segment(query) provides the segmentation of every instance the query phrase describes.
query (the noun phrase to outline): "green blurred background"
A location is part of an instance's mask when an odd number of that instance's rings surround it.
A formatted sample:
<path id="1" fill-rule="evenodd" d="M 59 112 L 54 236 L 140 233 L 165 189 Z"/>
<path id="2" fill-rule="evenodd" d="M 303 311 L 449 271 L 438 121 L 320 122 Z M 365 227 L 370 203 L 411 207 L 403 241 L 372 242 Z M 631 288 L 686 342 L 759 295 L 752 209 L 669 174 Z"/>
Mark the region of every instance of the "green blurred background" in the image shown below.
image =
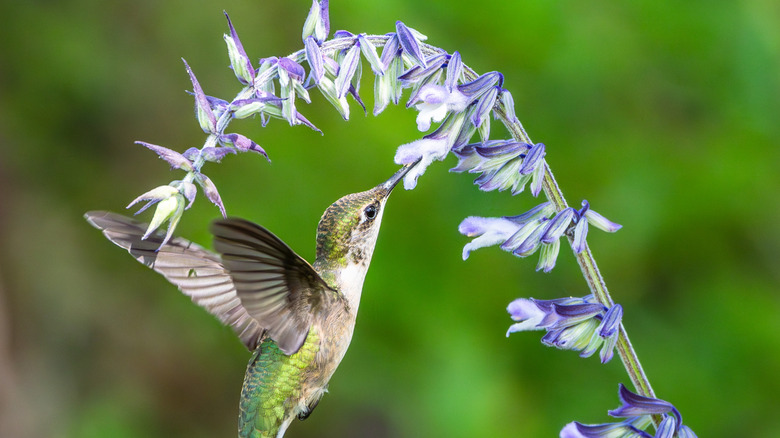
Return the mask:
<path id="1" fill-rule="evenodd" d="M 587 198 L 596 210 L 625 226 L 616 235 L 593 231 L 590 243 L 615 299 L 625 307 L 624 321 L 658 395 L 676 405 L 699 437 L 780 437 L 777 395 L 780 390 L 780 236 L 778 200 L 780 152 L 780 4 L 773 1 L 616 2 L 345 0 L 331 2 L 331 29 L 386 34 L 398 19 L 428 35 L 430 43 L 461 54 L 476 71 L 500 70 L 531 138 L 548 144 L 547 158 L 572 205 Z M 186 57 L 207 93 L 229 99 L 240 88 L 227 66 L 222 9 L 228 11 L 251 58 L 287 54 L 300 48 L 300 29 L 310 4 L 306 1 L 2 1 L 0 18 L 0 437 L 235 437 L 238 397 L 248 354 L 229 330 L 88 226 L 80 216 L 92 208 L 120 211 L 139 193 L 182 176 L 132 141 L 143 140 L 182 151 L 203 142 L 186 90 L 191 87 L 179 57 Z M 511 321 L 503 309 L 515 297 L 550 298 L 588 293 L 571 253 L 564 249 L 552 274 L 534 273 L 536 259 L 520 260 L 494 248 L 478 251 L 463 263 L 457 226 L 466 215 L 516 215 L 539 202 L 529 196 L 478 192 L 470 176 L 447 173 L 455 159 L 432 165 L 413 192 L 397 191 L 390 202 L 364 294 L 352 347 L 331 383 L 331 390 L 308 421 L 291 425 L 288 437 L 552 437 L 569 421 L 605 422 L 607 410 L 618 406 L 617 386 L 628 380 L 618 359 L 604 365 L 540 345 L 538 332 L 503 336 Z M 250 218 L 274 231 L 308 260 L 313 258 L 315 226 L 323 210 L 341 195 L 369 188 L 392 174 L 395 147 L 417 138 L 413 111 L 394 106 L 375 119 L 352 105 L 353 119 L 348 124 L 314 91 L 315 103 L 301 109 L 326 135 L 274 120 L 266 129 L 256 120 L 234 122 L 232 129 L 250 136 L 269 151 L 272 165 L 257 156 L 231 156 L 204 169 L 220 189 L 229 214 Z M 179 234 L 210 246 L 207 225 L 219 212 L 200 195 L 177 229 Z M 371 82 L 364 82 L 363 97 L 372 106 Z"/>

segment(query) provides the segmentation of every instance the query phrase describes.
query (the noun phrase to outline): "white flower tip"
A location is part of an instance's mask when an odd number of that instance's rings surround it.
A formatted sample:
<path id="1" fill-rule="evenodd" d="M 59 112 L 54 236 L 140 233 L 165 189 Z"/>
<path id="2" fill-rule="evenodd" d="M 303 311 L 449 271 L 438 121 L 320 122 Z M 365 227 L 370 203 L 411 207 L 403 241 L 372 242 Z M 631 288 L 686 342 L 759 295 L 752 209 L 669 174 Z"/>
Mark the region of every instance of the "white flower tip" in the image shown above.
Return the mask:
<path id="1" fill-rule="evenodd" d="M 407 174 L 404 178 L 404 189 L 407 190 L 412 190 L 416 187 L 418 175 Z"/>
<path id="2" fill-rule="evenodd" d="M 431 123 L 431 117 L 421 112 L 420 112 L 417 117 L 416 121 L 417 123 L 417 127 L 418 131 L 423 132 L 427 131 L 430 129 Z"/>
<path id="3" fill-rule="evenodd" d="M 422 155 L 419 149 L 416 147 L 414 143 L 409 143 L 399 147 L 394 157 L 394 163 L 404 165 L 413 163 L 419 159 L 420 159 Z"/>

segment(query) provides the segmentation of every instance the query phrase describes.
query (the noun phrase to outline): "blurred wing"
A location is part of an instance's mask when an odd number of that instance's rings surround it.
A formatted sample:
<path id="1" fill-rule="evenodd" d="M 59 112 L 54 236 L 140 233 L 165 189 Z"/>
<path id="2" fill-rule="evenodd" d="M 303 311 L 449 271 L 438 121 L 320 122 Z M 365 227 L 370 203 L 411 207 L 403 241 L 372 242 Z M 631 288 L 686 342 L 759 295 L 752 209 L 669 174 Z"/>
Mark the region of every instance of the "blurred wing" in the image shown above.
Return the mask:
<path id="1" fill-rule="evenodd" d="M 221 262 L 219 256 L 193 243 L 181 238 L 173 238 L 160 248 L 164 235 L 157 232 L 142 240 L 147 225 L 124 216 L 107 212 L 88 212 L 84 216 L 92 226 L 101 230 L 110 241 L 127 250 L 137 260 L 161 274 L 197 304 L 203 307 L 220 320 L 224 324 L 232 328 L 249 350 L 254 350 L 263 338 L 264 330 L 249 314 L 241 303 L 230 275 Z"/>
<path id="2" fill-rule="evenodd" d="M 284 242 L 267 230 L 251 222 L 235 218 L 215 221 L 210 228 L 215 237 L 214 247 L 221 255 L 222 263 L 229 271 L 238 295 L 246 311 L 268 331 L 268 336 L 275 341 L 281 350 L 288 355 L 295 353 L 303 344 L 312 322 L 312 317 L 340 297 L 316 272 L 311 265 L 290 249 Z"/>

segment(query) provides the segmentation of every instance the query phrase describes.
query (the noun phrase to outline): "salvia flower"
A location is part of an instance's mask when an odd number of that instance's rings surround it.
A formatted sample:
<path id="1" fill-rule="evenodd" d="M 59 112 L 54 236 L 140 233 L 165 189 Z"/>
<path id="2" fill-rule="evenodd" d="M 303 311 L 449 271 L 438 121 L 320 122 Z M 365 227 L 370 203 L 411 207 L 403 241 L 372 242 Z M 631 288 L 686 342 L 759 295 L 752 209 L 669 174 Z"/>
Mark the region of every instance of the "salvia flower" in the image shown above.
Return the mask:
<path id="1" fill-rule="evenodd" d="M 317 85 L 325 73 L 324 66 L 324 58 L 319 46 L 313 36 L 309 36 L 304 40 L 305 50 L 305 56 L 310 68 L 310 76 L 312 81 Z"/>
<path id="2" fill-rule="evenodd" d="M 600 214 L 591 209 L 587 200 L 583 200 L 581 209 L 577 211 L 575 219 L 576 223 L 573 233 L 573 249 L 576 253 L 580 253 L 585 249 L 589 223 L 604 231 L 612 233 L 622 228 L 622 225 L 610 221 Z"/>
<path id="3" fill-rule="evenodd" d="M 551 203 L 547 202 L 538 205 L 524 214 L 514 216 L 498 218 L 468 217 L 461 222 L 459 229 L 460 233 L 470 237 L 479 237 L 486 234 L 494 236 L 502 236 L 502 239 L 476 239 L 464 247 L 463 256 L 465 261 L 472 250 L 488 246 L 501 244 L 501 249 L 512 252 L 532 234 L 541 234 L 536 229 L 540 227 L 545 227 L 551 215 L 555 213 L 554 207 Z"/>
<path id="4" fill-rule="evenodd" d="M 401 51 L 397 35 L 393 34 L 387 41 L 383 48 L 380 60 L 385 69 L 385 74 L 375 76 L 374 87 L 374 91 L 375 105 L 373 111 L 375 116 L 381 113 L 387 106 L 391 102 L 398 105 L 403 89 L 401 84 L 398 79 L 403 70 L 403 61 L 400 55 Z"/>
<path id="5" fill-rule="evenodd" d="M 501 245 L 501 249 L 508 251 L 519 257 L 527 257 L 542 249 L 537 269 L 548 273 L 554 267 L 560 247 L 560 239 L 565 235 L 572 237 L 572 248 L 577 254 L 584 249 L 588 223 L 591 219 L 601 229 L 611 232 L 617 231 L 621 226 L 608 220 L 601 215 L 589 209 L 588 201 L 583 201 L 583 208 L 579 210 L 568 207 L 557 213 L 549 202 L 541 204 L 528 212 L 518 216 L 504 218 L 512 221 L 515 225 L 515 231 Z M 475 182 L 484 190 L 513 188 L 513 192 L 518 190 L 508 177 L 517 174 L 516 169 L 519 156 L 516 149 L 523 148 L 522 143 L 494 143 L 488 151 L 477 152 L 481 146 L 468 145 L 454 152 L 461 160 L 458 166 L 450 171 L 462 171 L 470 168 L 474 171 L 484 172 Z M 504 154 L 505 158 L 501 161 L 483 161 L 484 156 Z M 468 217 L 460 226 L 467 225 L 471 222 L 483 220 L 487 218 Z M 480 247 L 469 246 L 470 250 Z M 495 223 L 487 221 L 486 226 Z"/>
<path id="6" fill-rule="evenodd" d="M 196 116 L 200 125 L 204 132 L 209 133 L 215 132 L 217 127 L 217 120 L 211 108 L 211 105 L 208 100 L 200 85 L 190 67 L 184 59 L 182 59 L 192 83 L 193 87 L 193 93 L 195 97 L 195 108 Z"/>
<path id="7" fill-rule="evenodd" d="M 213 148 L 221 151 L 221 155 L 216 156 L 218 160 L 212 160 L 205 158 L 209 161 L 219 161 L 228 151 L 235 153 L 235 151 L 244 152 L 249 152 L 249 151 L 261 154 L 270 162 L 268 155 L 264 149 L 256 143 L 247 137 L 236 133 L 231 133 L 220 136 L 219 140 L 221 144 L 229 147 L 217 148 Z"/>
<path id="8" fill-rule="evenodd" d="M 494 140 L 486 142 L 466 145 L 460 148 L 454 148 L 453 152 L 459 160 L 458 165 L 449 171 L 454 172 L 482 173 L 474 182 L 484 191 L 511 189 L 513 196 L 523 191 L 527 183 L 531 181 L 534 195 L 538 194 L 536 187 L 541 188 L 542 173 L 536 171 L 537 168 L 543 168 L 544 144 L 540 143 L 532 145 L 526 143 L 508 140 Z"/>
<path id="9" fill-rule="evenodd" d="M 456 50 L 449 58 L 447 66 L 445 84 L 445 86 L 449 92 L 463 80 L 463 65 L 460 53 Z"/>
<path id="10" fill-rule="evenodd" d="M 305 69 L 299 64 L 290 58 L 284 57 L 278 60 L 278 66 L 279 82 L 281 87 L 282 107 L 282 114 L 291 126 L 302 123 L 295 105 L 296 96 L 301 97 L 305 102 L 310 103 L 310 98 L 308 92 L 303 86 L 303 81 L 305 77 Z"/>
<path id="11" fill-rule="evenodd" d="M 679 411 L 670 403 L 663 400 L 641 396 L 630 391 L 621 383 L 619 389 L 619 397 L 622 403 L 620 407 L 607 413 L 611 416 L 626 419 L 622 422 L 593 425 L 587 425 L 577 422 L 573 422 L 566 425 L 560 434 L 560 438 L 618 438 L 623 437 L 660 438 L 695 438 L 696 434 L 688 427 L 682 424 L 682 417 Z M 646 431 L 652 423 L 651 415 L 661 415 L 662 419 L 653 436 Z"/>
<path id="12" fill-rule="evenodd" d="M 169 163 L 172 169 L 181 169 L 189 172 L 193 170 L 193 162 L 184 155 L 170 149 L 160 146 L 141 141 L 137 141 L 136 144 L 141 145 L 153 151 L 162 159 Z"/>
<path id="13" fill-rule="evenodd" d="M 430 127 L 432 121 L 439 123 L 450 113 L 458 113 L 463 111 L 468 104 L 467 97 L 455 88 L 451 93 L 443 86 L 430 84 L 423 86 L 417 96 L 417 102 L 415 106 L 419 113 L 417 117 L 417 126 L 419 131 L 427 131 Z"/>
<path id="14" fill-rule="evenodd" d="M 401 75 L 399 79 L 403 88 L 411 88 L 410 97 L 406 105 L 408 108 L 421 100 L 420 95 L 421 91 L 429 84 L 436 85 L 440 83 L 443 73 L 442 67 L 447 59 L 447 55 L 442 53 L 431 57 L 427 59 L 427 67 L 422 67 L 418 65 L 413 66 Z M 450 92 L 453 90 L 449 89 L 446 91 Z"/>
<path id="15" fill-rule="evenodd" d="M 495 86 L 502 87 L 504 78 L 501 73 L 494 71 L 483 74 L 472 81 L 458 86 L 459 91 L 467 96 L 469 103 L 473 102 L 481 97 L 492 88 Z"/>
<path id="16" fill-rule="evenodd" d="M 475 110 L 471 117 L 471 121 L 475 127 L 479 128 L 480 136 L 483 142 L 489 140 L 490 126 L 490 119 L 489 117 L 496 102 L 500 88 L 496 86 L 497 87 L 492 87 L 477 101 Z"/>
<path id="17" fill-rule="evenodd" d="M 503 218 L 506 224 L 511 223 L 514 227 L 513 231 L 504 241 L 498 241 L 492 244 L 500 244 L 500 248 L 519 257 L 527 257 L 541 249 L 537 270 L 548 272 L 554 268 L 560 247 L 560 239 L 570 222 L 573 214 L 572 210 L 566 209 L 556 214 L 554 207 L 548 202 L 539 205 L 525 213 L 517 216 Z M 482 234 L 493 231 L 489 228 L 497 223 L 490 220 L 491 218 L 468 217 L 461 224 L 461 233 L 472 237 L 476 234 Z M 480 224 L 482 232 L 477 233 L 471 232 L 467 233 L 462 230 L 474 230 L 473 225 Z M 474 246 L 472 242 L 468 247 L 469 251 L 483 246 Z M 468 254 L 464 247 L 464 260 Z M 502 231 L 507 230 L 502 225 Z"/>
<path id="18" fill-rule="evenodd" d="M 350 86 L 360 64 L 360 46 L 358 41 L 353 46 L 346 51 L 342 60 L 340 66 L 335 82 L 337 93 L 337 98 L 343 98 L 349 91 Z"/>
<path id="19" fill-rule="evenodd" d="M 179 189 L 170 185 L 160 186 L 141 195 L 131 202 L 126 208 L 129 208 L 141 201 L 148 201 L 145 205 L 134 214 L 138 214 L 150 207 L 152 205 L 157 204 L 153 217 L 145 233 L 142 238 L 145 239 L 161 226 L 164 222 L 168 221 L 169 225 L 166 235 L 161 245 L 166 243 L 170 238 L 174 230 L 182 216 L 185 209 L 185 196 Z"/>
<path id="20" fill-rule="evenodd" d="M 464 126 L 466 118 L 465 113 L 450 113 L 444 121 L 434 132 L 423 137 L 423 138 L 401 146 L 397 150 L 394 160 L 398 164 L 407 164 L 418 163 L 404 176 L 404 186 L 409 191 L 415 187 L 418 177 L 422 175 L 430 164 L 435 160 L 441 161 L 445 158 L 461 136 L 461 132 Z"/>
<path id="21" fill-rule="evenodd" d="M 459 229 L 460 233 L 470 237 L 476 236 L 473 240 L 464 246 L 462 254 L 463 260 L 467 259 L 472 251 L 479 248 L 501 244 L 518 231 L 518 226 L 515 222 L 505 218 L 496 218 L 470 217 L 461 222 Z"/>
<path id="22" fill-rule="evenodd" d="M 401 21 L 396 21 L 396 34 L 398 38 L 399 44 L 406 55 L 417 64 L 423 67 L 427 65 L 421 49 L 421 41 L 426 40 L 425 36 L 415 30 L 408 27 Z"/>
<path id="23" fill-rule="evenodd" d="M 507 308 L 513 320 L 519 321 L 508 328 L 507 336 L 515 332 L 533 330 L 546 330 L 541 343 L 561 349 L 580 351 L 580 357 L 590 357 L 600 348 L 600 358 L 602 363 L 608 362 L 613 356 L 613 352 L 617 339 L 622 316 L 622 308 L 618 303 L 609 308 L 595 301 L 591 294 L 583 298 L 565 298 L 550 300 L 541 300 L 521 298 L 510 303 Z"/>
<path id="24" fill-rule="evenodd" d="M 238 80 L 245 85 L 253 84 L 255 71 L 247 55 L 227 13 L 225 12 L 230 31 L 230 35 L 224 35 L 224 39 L 227 45 L 229 57 L 231 62 L 231 66 Z"/>
<path id="25" fill-rule="evenodd" d="M 371 67 L 375 75 L 383 75 L 386 68 L 379 57 L 376 47 L 366 38 L 366 34 L 362 33 L 357 36 L 360 48 L 363 55 Z"/>
<path id="26" fill-rule="evenodd" d="M 310 36 L 314 37 L 318 44 L 322 44 L 328 36 L 330 28 L 328 6 L 328 0 L 313 0 L 312 5 L 303 26 L 302 35 L 303 40 Z"/>

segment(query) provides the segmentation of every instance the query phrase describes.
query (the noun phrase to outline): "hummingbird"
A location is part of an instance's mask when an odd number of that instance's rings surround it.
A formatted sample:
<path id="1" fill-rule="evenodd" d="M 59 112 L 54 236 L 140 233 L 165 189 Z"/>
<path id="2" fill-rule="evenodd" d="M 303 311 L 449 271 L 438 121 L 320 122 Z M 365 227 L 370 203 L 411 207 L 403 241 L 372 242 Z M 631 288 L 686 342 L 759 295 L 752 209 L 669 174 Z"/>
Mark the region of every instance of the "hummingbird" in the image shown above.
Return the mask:
<path id="1" fill-rule="evenodd" d="M 413 165 L 406 165 L 385 182 L 367 191 L 346 195 L 327 208 L 319 222 L 316 235 L 316 259 L 311 265 L 269 230 L 240 217 L 215 220 L 210 227 L 216 253 L 177 236 L 163 245 L 164 235 L 159 231 L 144 238 L 146 225 L 128 217 L 108 212 L 88 212 L 84 216 L 91 225 L 101 230 L 110 241 L 127 250 L 137 260 L 161 274 L 187 296 L 232 329 L 252 354 L 246 370 L 239 403 L 238 436 L 242 438 L 282 437 L 294 418 L 306 420 L 327 390 L 329 381 L 346 353 L 352 339 L 364 281 L 375 247 L 385 206 L 391 191 Z"/>

